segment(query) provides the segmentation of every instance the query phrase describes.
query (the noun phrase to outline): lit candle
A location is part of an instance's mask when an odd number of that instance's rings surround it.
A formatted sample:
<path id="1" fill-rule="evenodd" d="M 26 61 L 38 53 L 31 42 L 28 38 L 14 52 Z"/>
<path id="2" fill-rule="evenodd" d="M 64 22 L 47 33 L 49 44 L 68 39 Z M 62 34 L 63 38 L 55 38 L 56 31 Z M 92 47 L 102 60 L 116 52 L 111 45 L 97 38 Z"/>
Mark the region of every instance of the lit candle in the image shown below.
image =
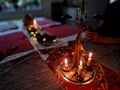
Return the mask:
<path id="1" fill-rule="evenodd" d="M 92 55 L 92 51 L 91 53 L 90 51 L 87 63 L 87 66 L 90 66 L 92 58 L 91 59 Z"/>
<path id="2" fill-rule="evenodd" d="M 80 65 L 78 67 L 78 75 L 80 75 L 83 67 L 82 64 L 82 60 L 80 60 Z"/>
<path id="3" fill-rule="evenodd" d="M 39 26 L 38 25 L 35 19 L 33 23 L 34 24 L 34 28 L 37 29 L 38 29 Z"/>
<path id="4" fill-rule="evenodd" d="M 64 63 L 65 63 L 65 67 L 68 67 L 68 62 L 67 58 L 65 58 Z"/>

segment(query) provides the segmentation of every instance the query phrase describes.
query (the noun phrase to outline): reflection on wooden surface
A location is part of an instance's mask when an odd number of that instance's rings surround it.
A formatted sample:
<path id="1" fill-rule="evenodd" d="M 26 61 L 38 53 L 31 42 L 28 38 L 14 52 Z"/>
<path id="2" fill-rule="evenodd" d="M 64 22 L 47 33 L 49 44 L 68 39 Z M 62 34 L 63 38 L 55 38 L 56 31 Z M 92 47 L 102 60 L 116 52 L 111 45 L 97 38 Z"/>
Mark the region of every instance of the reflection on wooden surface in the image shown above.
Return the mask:
<path id="1" fill-rule="evenodd" d="M 64 90 L 64 89 L 59 82 L 53 73 L 45 63 L 40 57 L 38 53 L 34 53 L 34 55 L 32 55 L 32 57 L 22 62 L 17 64 L 15 67 L 11 68 L 8 72 L 1 76 L 0 77 L 0 90 L 42 90 L 40 89 L 45 90 L 49 90 L 47 89 L 56 90 Z"/>

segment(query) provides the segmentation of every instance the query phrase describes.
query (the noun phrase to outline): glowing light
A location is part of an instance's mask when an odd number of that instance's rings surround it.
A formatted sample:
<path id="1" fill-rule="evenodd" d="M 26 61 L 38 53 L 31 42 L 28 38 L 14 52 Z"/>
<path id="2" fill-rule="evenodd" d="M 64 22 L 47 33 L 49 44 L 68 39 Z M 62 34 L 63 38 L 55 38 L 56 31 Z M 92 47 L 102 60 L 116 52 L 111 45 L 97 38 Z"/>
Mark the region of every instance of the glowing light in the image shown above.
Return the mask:
<path id="1" fill-rule="evenodd" d="M 82 60 L 80 60 L 80 66 L 82 66 Z"/>
<path id="2" fill-rule="evenodd" d="M 93 57 L 92 56 L 92 52 L 89 53 L 89 58 Z"/>
<path id="3" fill-rule="evenodd" d="M 64 61 L 65 64 L 65 68 L 69 69 L 68 68 L 68 59 L 66 57 Z"/>
<path id="4" fill-rule="evenodd" d="M 34 35 L 34 32 L 30 32 L 31 35 Z"/>
<path id="5" fill-rule="evenodd" d="M 33 34 L 34 37 L 36 37 L 36 34 Z"/>
<path id="6" fill-rule="evenodd" d="M 46 41 L 46 38 L 43 38 L 43 41 Z"/>
<path id="7" fill-rule="evenodd" d="M 83 65 L 82 60 L 80 60 L 80 63 L 78 67 L 78 75 L 80 75 L 83 67 L 82 65 L 82 63 Z"/>
<path id="8" fill-rule="evenodd" d="M 37 38 L 33 37 L 30 38 L 34 41 L 37 41 Z"/>
<path id="9" fill-rule="evenodd" d="M 56 42 L 58 40 L 54 39 L 53 42 Z"/>
<path id="10" fill-rule="evenodd" d="M 34 25 L 34 28 L 36 29 L 40 26 L 38 25 L 36 20 L 33 21 Z"/>
<path id="11" fill-rule="evenodd" d="M 68 64 L 68 61 L 65 57 L 65 64 Z"/>
<path id="12" fill-rule="evenodd" d="M 92 51 L 91 53 L 90 51 L 88 59 L 87 66 L 90 66 L 92 58 L 91 59 L 92 55 Z"/>

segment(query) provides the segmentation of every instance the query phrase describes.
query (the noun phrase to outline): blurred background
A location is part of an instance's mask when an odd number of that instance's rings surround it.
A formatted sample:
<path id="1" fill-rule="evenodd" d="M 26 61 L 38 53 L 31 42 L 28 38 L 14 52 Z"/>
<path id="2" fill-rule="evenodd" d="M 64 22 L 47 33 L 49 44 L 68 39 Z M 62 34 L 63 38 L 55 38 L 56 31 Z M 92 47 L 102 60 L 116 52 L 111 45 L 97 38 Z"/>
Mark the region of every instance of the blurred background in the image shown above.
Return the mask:
<path id="1" fill-rule="evenodd" d="M 97 13 L 98 14 L 102 14 L 104 10 L 108 4 L 113 2 L 115 0 L 0 0 L 0 21 L 7 20 L 21 19 L 25 16 L 24 15 L 29 13 L 30 14 L 34 17 L 42 17 L 40 16 L 47 17 L 53 19 L 57 21 L 61 21 L 61 19 L 62 15 L 67 14 L 71 16 L 73 16 L 72 17 L 68 23 L 74 23 L 77 13 L 80 18 L 81 13 L 81 11 L 83 15 L 82 17 L 86 23 L 95 25 L 96 21 L 93 17 L 93 15 Z M 77 11 L 79 7 L 79 14 Z"/>

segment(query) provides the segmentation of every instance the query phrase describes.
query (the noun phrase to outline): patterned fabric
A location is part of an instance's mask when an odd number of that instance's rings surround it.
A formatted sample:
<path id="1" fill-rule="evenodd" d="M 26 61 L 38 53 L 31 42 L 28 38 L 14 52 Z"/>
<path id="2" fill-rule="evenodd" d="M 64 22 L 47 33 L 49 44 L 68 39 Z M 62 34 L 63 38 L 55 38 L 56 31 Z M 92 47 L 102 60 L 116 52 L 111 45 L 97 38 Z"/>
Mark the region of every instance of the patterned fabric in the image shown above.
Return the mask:
<path id="1" fill-rule="evenodd" d="M 58 79 L 67 90 L 120 90 L 120 74 L 113 71 L 105 67 L 93 60 L 94 62 L 94 64 L 96 68 L 96 73 L 97 73 L 94 79 L 90 84 L 84 85 L 79 85 L 73 84 L 64 80 L 61 75 L 60 70 L 59 72 L 59 68 L 61 60 L 61 59 L 63 56 L 64 55 L 69 52 L 70 53 L 71 53 L 73 49 L 73 45 L 75 44 L 63 47 L 53 49 L 49 50 L 49 52 L 50 56 L 48 58 L 46 62 L 47 64 L 50 68 L 55 74 Z"/>

